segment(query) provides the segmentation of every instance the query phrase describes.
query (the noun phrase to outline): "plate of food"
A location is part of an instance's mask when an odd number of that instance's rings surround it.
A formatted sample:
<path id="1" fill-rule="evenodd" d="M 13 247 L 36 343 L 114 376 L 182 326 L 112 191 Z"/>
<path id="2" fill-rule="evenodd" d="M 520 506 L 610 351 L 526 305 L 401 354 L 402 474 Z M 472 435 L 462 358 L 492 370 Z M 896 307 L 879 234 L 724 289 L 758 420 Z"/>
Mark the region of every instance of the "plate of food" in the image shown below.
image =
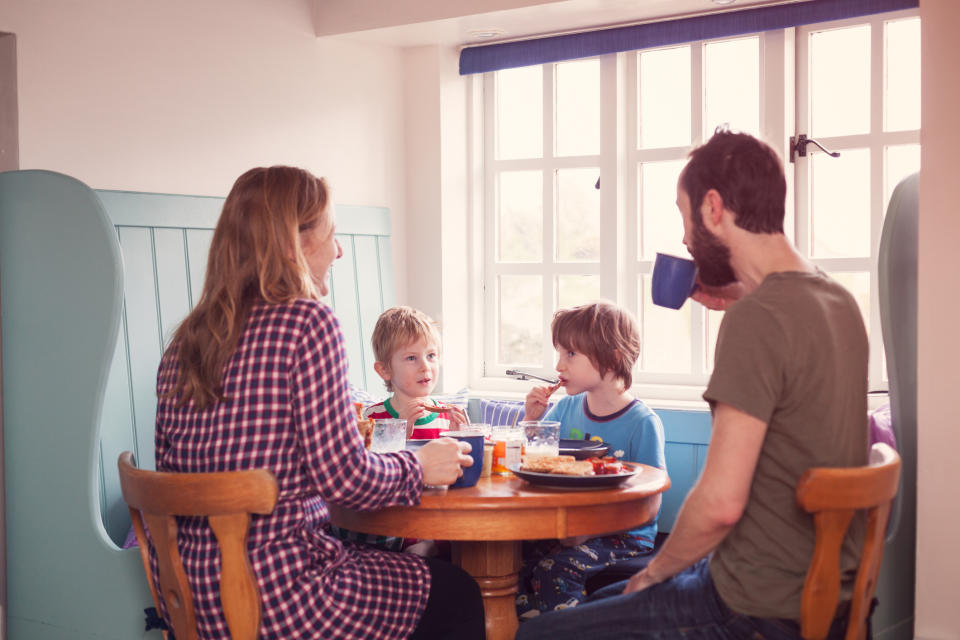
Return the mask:
<path id="1" fill-rule="evenodd" d="M 629 463 L 618 461 L 612 458 L 595 458 L 584 460 L 578 460 L 568 455 L 531 458 L 519 464 L 509 466 L 510 471 L 522 479 L 532 484 L 540 486 L 576 489 L 601 489 L 619 485 L 638 473 L 640 468 Z"/>
<path id="2" fill-rule="evenodd" d="M 607 454 L 609 450 L 609 445 L 597 441 L 591 440 L 563 439 L 559 439 L 559 455 L 571 455 L 578 460 L 582 460 L 595 457 L 600 458 Z"/>

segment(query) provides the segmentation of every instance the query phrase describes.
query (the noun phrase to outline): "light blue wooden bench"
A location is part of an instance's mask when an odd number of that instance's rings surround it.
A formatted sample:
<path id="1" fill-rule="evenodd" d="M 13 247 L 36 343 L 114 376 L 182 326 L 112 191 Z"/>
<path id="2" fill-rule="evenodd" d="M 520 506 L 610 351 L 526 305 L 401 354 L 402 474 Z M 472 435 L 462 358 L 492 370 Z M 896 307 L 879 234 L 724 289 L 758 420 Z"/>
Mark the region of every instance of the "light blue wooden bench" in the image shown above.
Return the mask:
<path id="1" fill-rule="evenodd" d="M 223 199 L 92 190 L 73 178 L 44 170 L 0 173 L 0 275 L 7 551 L 8 635 L 12 640 L 160 638 L 159 632 L 144 633 L 144 607 L 153 606 L 137 551 L 119 549 L 130 522 L 120 495 L 115 460 L 122 449 L 135 451 L 139 465 L 153 467 L 154 382 L 163 344 L 200 294 L 209 242 Z M 337 206 L 338 234 L 345 256 L 333 267 L 331 302 L 340 318 L 347 343 L 351 383 L 361 388 L 380 390 L 368 338 L 378 315 L 394 302 L 388 211 L 382 208 Z"/>
<path id="2" fill-rule="evenodd" d="M 107 383 L 101 427 L 100 497 L 105 527 L 113 540 L 122 543 L 129 527 L 129 514 L 120 496 L 116 459 L 122 451 L 131 450 L 142 467 L 154 468 L 155 380 L 163 348 L 177 326 L 201 295 L 210 240 L 223 203 L 223 198 L 96 190 L 97 195 L 114 227 L 124 260 L 124 302 L 120 332 Z M 350 382 L 360 389 L 382 390 L 382 381 L 373 369 L 373 355 L 369 337 L 379 314 L 394 303 L 389 212 L 383 208 L 337 205 L 337 235 L 344 253 L 332 270 L 330 304 L 335 308 L 344 333 L 350 365 Z"/>

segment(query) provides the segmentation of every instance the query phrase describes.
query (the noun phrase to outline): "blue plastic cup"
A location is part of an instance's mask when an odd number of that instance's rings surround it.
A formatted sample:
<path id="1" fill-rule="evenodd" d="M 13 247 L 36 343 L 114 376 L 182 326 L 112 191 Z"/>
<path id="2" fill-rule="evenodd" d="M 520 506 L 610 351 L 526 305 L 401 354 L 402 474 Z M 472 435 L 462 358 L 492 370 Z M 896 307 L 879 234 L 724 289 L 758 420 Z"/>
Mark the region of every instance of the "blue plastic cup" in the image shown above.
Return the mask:
<path id="1" fill-rule="evenodd" d="M 481 474 L 483 465 L 484 447 L 484 435 L 482 431 L 476 430 L 460 430 L 458 431 L 445 431 L 440 433 L 440 437 L 449 437 L 460 441 L 464 441 L 469 443 L 471 447 L 471 451 L 469 455 L 473 458 L 473 463 L 471 466 L 462 468 L 464 474 L 449 488 L 464 488 L 476 485 Z"/>
<path id="2" fill-rule="evenodd" d="M 680 309 L 686 300 L 696 289 L 697 270 L 693 260 L 661 253 L 657 253 L 652 276 L 652 301 L 659 306 L 674 309 Z"/>

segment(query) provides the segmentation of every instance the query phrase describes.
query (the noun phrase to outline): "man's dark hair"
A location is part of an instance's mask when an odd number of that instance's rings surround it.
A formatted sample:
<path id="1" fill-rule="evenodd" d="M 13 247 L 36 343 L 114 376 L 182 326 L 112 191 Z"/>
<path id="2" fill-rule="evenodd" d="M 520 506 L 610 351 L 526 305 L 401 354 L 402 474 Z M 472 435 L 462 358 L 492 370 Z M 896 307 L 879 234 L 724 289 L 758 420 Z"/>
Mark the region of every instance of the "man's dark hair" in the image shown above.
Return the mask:
<path id="1" fill-rule="evenodd" d="M 718 129 L 708 142 L 692 151 L 689 161 L 681 175 L 680 184 L 690 198 L 692 220 L 698 224 L 702 222 L 700 209 L 706 192 L 713 188 L 721 195 L 725 207 L 735 213 L 735 222 L 737 226 L 753 233 L 783 233 L 785 207 L 786 183 L 781 161 L 774 150 L 763 142 L 747 134 Z"/>

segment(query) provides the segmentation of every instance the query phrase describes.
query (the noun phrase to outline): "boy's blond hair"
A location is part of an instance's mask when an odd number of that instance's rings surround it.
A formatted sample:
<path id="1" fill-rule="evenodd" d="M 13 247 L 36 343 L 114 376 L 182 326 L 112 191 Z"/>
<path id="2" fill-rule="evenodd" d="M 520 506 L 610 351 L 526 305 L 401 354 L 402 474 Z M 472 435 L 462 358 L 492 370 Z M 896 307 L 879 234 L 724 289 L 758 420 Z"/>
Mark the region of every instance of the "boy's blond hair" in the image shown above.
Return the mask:
<path id="1" fill-rule="evenodd" d="M 372 337 L 372 344 L 376 360 L 388 369 L 393 355 L 402 348 L 421 340 L 433 341 L 439 350 L 441 345 L 439 331 L 436 324 L 428 315 L 417 309 L 407 306 L 396 306 L 384 311 L 377 320 Z M 393 391 L 393 384 L 388 380 L 384 382 L 388 391 Z"/>
<path id="2" fill-rule="evenodd" d="M 610 302 L 600 301 L 555 312 L 551 325 L 554 348 L 561 347 L 583 353 L 603 377 L 609 370 L 624 383 L 626 390 L 632 386 L 632 370 L 641 353 L 641 341 L 636 319 L 627 311 Z"/>

